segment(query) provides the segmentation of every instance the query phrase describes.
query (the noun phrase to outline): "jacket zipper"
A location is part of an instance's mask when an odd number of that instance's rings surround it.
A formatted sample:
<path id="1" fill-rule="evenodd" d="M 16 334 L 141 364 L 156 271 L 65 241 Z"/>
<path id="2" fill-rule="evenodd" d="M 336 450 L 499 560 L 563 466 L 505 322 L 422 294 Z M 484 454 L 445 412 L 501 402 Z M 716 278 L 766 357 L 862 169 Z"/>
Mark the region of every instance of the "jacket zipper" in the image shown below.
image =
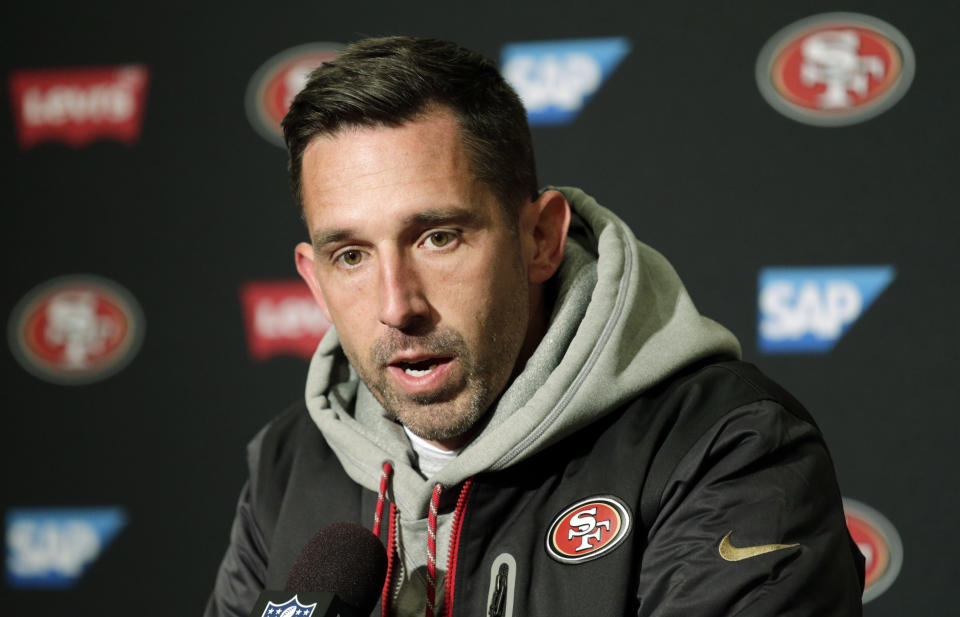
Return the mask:
<path id="1" fill-rule="evenodd" d="M 508 581 L 509 567 L 507 563 L 501 563 L 495 581 L 495 586 L 488 612 L 488 617 L 504 617 L 508 587 Z"/>

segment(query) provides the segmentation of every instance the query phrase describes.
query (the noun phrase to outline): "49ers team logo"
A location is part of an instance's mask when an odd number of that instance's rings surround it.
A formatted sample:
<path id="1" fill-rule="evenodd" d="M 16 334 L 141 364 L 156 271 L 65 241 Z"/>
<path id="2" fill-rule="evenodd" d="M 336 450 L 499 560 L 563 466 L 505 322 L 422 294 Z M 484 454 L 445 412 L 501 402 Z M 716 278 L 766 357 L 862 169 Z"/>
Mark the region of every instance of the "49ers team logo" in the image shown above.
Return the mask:
<path id="1" fill-rule="evenodd" d="M 914 56 L 909 42 L 896 28 L 876 18 L 852 13 L 829 13 L 801 20 L 781 30 L 764 46 L 757 60 L 756 76 L 760 92 L 775 109 L 794 120 L 819 126 L 835 126 L 851 124 L 867 120 L 892 106 L 906 93 L 914 75 Z"/>
<path id="2" fill-rule="evenodd" d="M 619 500 L 611 496 L 598 496 L 585 499 L 567 508 L 555 519 L 548 532 L 546 539 L 546 550 L 551 557 L 563 563 L 580 563 L 597 558 L 611 551 L 623 541 L 629 533 L 631 525 L 629 509 Z"/>
<path id="3" fill-rule="evenodd" d="M 292 48 L 275 55 L 264 63 L 256 72 L 249 83 L 246 95 L 246 108 L 250 122 L 259 133 L 268 140 L 280 146 L 284 146 L 281 123 L 288 110 L 293 99 L 306 84 L 309 73 L 325 62 L 335 59 L 344 46 L 337 43 L 311 43 Z"/>
<path id="4" fill-rule="evenodd" d="M 143 336 L 143 316 L 139 305 L 129 292 L 111 281 L 88 275 L 74 275 L 54 279 L 32 290 L 15 307 L 8 324 L 8 337 L 13 354 L 27 371 L 46 381 L 67 385 L 85 384 L 100 380 L 114 374 L 128 364 L 139 349 Z"/>
<path id="5" fill-rule="evenodd" d="M 900 537 L 892 523 L 885 517 L 874 509 L 853 499 L 843 498 L 843 505 L 847 528 L 854 541 L 865 558 L 865 583 L 862 601 L 865 603 L 877 597 L 893 584 L 901 569 L 903 557 L 903 547 Z"/>

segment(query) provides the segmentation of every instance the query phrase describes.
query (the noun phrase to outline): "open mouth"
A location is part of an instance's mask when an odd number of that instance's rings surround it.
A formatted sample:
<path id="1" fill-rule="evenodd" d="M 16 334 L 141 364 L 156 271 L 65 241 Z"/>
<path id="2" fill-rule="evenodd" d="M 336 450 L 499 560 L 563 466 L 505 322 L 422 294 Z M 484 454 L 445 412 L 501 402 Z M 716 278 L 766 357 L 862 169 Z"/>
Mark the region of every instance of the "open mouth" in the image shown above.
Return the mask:
<path id="1" fill-rule="evenodd" d="M 405 374 L 415 377 L 422 377 L 428 374 L 438 367 L 441 360 L 435 359 L 429 359 L 424 361 L 407 363 L 408 362 L 400 362 L 395 365 L 403 370 Z"/>
<path id="2" fill-rule="evenodd" d="M 435 371 L 439 373 L 438 369 L 442 369 L 451 362 L 452 357 L 429 357 L 427 358 L 412 358 L 408 360 L 396 360 L 389 365 L 394 369 L 399 370 L 405 376 L 415 380 L 423 379 L 432 375 Z"/>
<path id="3" fill-rule="evenodd" d="M 412 377 L 422 377 L 429 374 L 440 365 L 449 362 L 451 358 L 424 358 L 423 360 L 409 361 L 399 360 L 391 364 Z"/>

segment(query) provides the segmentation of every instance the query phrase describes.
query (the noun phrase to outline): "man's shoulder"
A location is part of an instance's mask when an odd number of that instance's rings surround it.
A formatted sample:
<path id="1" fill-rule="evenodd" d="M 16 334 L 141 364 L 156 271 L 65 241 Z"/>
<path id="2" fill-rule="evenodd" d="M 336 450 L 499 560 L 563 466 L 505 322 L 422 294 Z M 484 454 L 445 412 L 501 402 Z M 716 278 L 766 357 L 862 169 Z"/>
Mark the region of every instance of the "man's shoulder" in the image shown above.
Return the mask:
<path id="1" fill-rule="evenodd" d="M 355 486 L 345 473 L 320 431 L 312 419 L 303 401 L 299 401 L 286 408 L 261 429 L 248 445 L 248 462 L 250 469 L 251 504 L 268 546 L 275 547 L 277 542 L 274 536 L 284 510 L 288 509 L 287 520 L 298 532 L 319 528 L 311 517 L 324 511 L 321 502 L 329 494 L 345 494 Z M 298 549 L 310 538 L 298 535 L 291 545 Z M 296 557 L 295 550 L 288 557 Z M 321 485 L 325 490 L 316 490 Z"/>
<path id="2" fill-rule="evenodd" d="M 803 426 L 814 434 L 820 435 L 819 427 L 801 403 L 782 387 L 750 363 L 727 358 L 711 358 L 686 366 L 655 386 L 637 395 L 587 431 L 597 431 L 595 439 L 609 445 L 603 449 L 621 457 L 631 458 L 649 468 L 654 475 L 669 474 L 679 460 L 695 449 L 694 445 L 711 435 L 737 430 L 750 430 L 749 426 Z"/>
<path id="3" fill-rule="evenodd" d="M 689 364 L 646 390 L 621 403 L 617 408 L 564 439 L 559 447 L 562 452 L 579 452 L 580 443 L 593 462 L 608 458 L 615 463 L 625 460 L 643 466 L 652 464 L 655 458 L 668 466 L 689 451 L 695 442 L 711 431 L 732 424 L 731 419 L 743 415 L 768 418 L 771 422 L 786 425 L 804 424 L 818 434 L 819 429 L 810 414 L 790 393 L 750 363 L 724 357 L 714 357 Z"/>
<path id="4" fill-rule="evenodd" d="M 626 459 L 644 471 L 643 487 L 638 514 L 646 526 L 651 526 L 657 516 L 664 492 L 682 461 L 694 461 L 693 468 L 703 468 L 712 446 L 720 441 L 735 442 L 749 434 L 762 441 L 776 442 L 783 431 L 820 437 L 819 429 L 806 409 L 786 390 L 750 363 L 725 358 L 704 360 L 686 367 L 629 402 L 604 429 L 601 439 L 606 442 L 600 451 L 609 452 L 622 465 Z"/>
<path id="5" fill-rule="evenodd" d="M 263 427 L 249 443 L 247 448 L 252 487 L 258 502 L 270 502 L 276 495 L 266 496 L 266 492 L 282 494 L 286 487 L 287 480 L 295 467 L 314 466 L 323 462 L 331 453 L 321 433 L 312 420 L 304 402 L 300 400 L 288 406 Z"/>
<path id="6" fill-rule="evenodd" d="M 636 419 L 642 418 L 645 414 L 628 413 L 632 411 L 662 416 L 673 428 L 679 428 L 689 423 L 700 424 L 715 422 L 727 414 L 747 405 L 768 401 L 800 420 L 815 426 L 814 420 L 800 402 L 785 389 L 751 363 L 725 358 L 713 358 L 694 363 L 673 374 L 655 387 L 639 395 L 629 402 L 624 415 Z"/>
<path id="7" fill-rule="evenodd" d="M 289 405 L 262 427 L 249 443 L 248 447 L 251 452 L 261 453 L 265 452 L 274 453 L 286 449 L 305 433 L 303 429 L 313 425 L 304 401 L 301 399 Z"/>

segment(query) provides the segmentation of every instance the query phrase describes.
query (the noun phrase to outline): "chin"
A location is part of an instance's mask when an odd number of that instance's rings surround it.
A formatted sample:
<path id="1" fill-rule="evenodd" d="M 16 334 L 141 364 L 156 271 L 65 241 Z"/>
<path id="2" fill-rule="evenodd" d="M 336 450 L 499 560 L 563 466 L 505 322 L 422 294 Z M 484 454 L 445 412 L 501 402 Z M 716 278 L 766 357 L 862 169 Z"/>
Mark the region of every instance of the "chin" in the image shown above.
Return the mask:
<path id="1" fill-rule="evenodd" d="M 458 440 L 471 433 L 476 424 L 486 415 L 486 408 L 478 409 L 479 405 L 469 403 L 460 405 L 458 409 L 450 409 L 455 402 L 443 404 L 436 404 L 428 406 L 419 406 L 415 409 L 407 408 L 396 413 L 395 417 L 412 432 L 422 438 L 431 441 L 439 441 Z"/>

